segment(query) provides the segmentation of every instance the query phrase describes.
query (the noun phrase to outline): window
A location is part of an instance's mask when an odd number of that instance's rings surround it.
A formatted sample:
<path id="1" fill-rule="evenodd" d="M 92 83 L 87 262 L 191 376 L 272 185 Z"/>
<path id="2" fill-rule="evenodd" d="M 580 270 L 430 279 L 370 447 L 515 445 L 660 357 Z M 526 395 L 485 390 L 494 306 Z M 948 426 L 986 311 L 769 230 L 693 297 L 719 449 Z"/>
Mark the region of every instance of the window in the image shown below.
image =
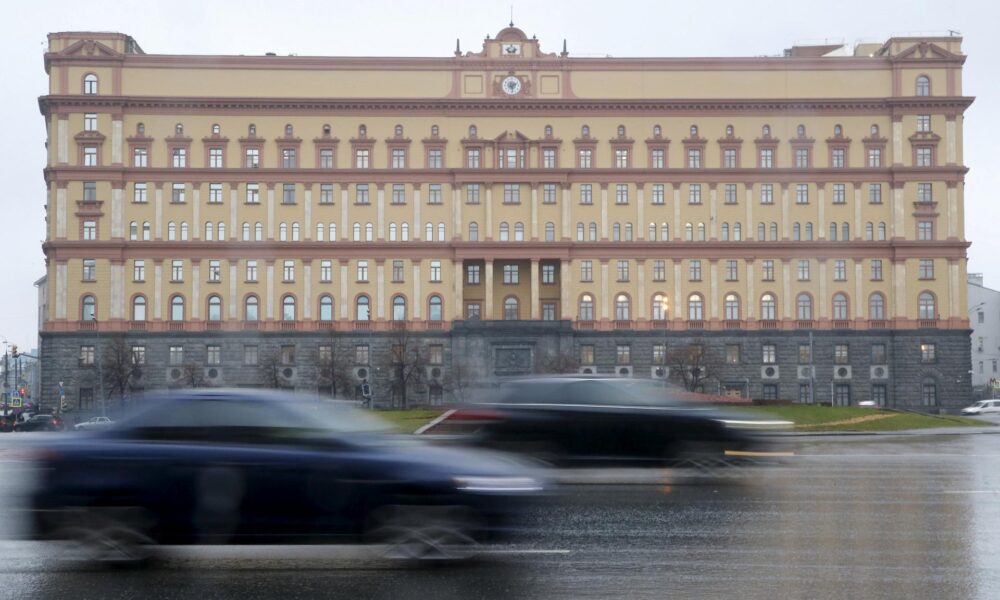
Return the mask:
<path id="1" fill-rule="evenodd" d="M 869 202 L 872 204 L 881 204 L 882 202 L 881 184 L 873 183 L 869 185 Z"/>
<path id="2" fill-rule="evenodd" d="M 519 274 L 518 265 L 514 264 L 503 264 L 503 284 L 516 285 L 519 283 Z"/>
<path id="3" fill-rule="evenodd" d="M 774 261 L 771 259 L 766 259 L 762 261 L 762 281 L 774 281 Z"/>
<path id="4" fill-rule="evenodd" d="M 593 297 L 587 293 L 581 296 L 579 303 L 579 312 L 578 319 L 582 321 L 590 321 L 594 320 L 594 304 Z"/>
<path id="5" fill-rule="evenodd" d="M 774 203 L 773 184 L 761 184 L 760 191 L 760 203 L 764 205 L 769 205 Z"/>
<path id="6" fill-rule="evenodd" d="M 281 168 L 290 169 L 296 168 L 297 160 L 297 154 L 295 149 L 289 148 L 285 148 L 281 150 Z"/>
<path id="7" fill-rule="evenodd" d="M 797 148 L 794 155 L 796 168 L 809 168 L 809 150 L 804 148 Z"/>
<path id="8" fill-rule="evenodd" d="M 845 168 L 845 150 L 842 148 L 834 148 L 831 152 L 831 166 L 834 168 Z"/>
<path id="9" fill-rule="evenodd" d="M 541 267 L 541 284 L 555 284 L 556 280 L 555 275 L 556 269 L 554 264 L 542 264 Z"/>
<path id="10" fill-rule="evenodd" d="M 504 184 L 503 204 L 520 204 L 520 184 L 508 184 Z"/>
<path id="11" fill-rule="evenodd" d="M 808 259 L 803 260 L 799 260 L 797 267 L 798 281 L 808 281 L 810 278 L 810 263 Z"/>
<path id="12" fill-rule="evenodd" d="M 773 160 L 774 150 L 769 148 L 761 148 L 759 155 L 760 158 L 759 163 L 759 168 L 773 168 Z"/>
<path id="13" fill-rule="evenodd" d="M 392 320 L 397 321 L 404 321 L 406 318 L 406 300 L 401 296 L 395 296 L 392 300 Z"/>
<path id="14" fill-rule="evenodd" d="M 775 344 L 766 343 L 761 345 L 762 353 L 762 364 L 777 364 L 776 348 Z"/>
<path id="15" fill-rule="evenodd" d="M 836 293 L 833 297 L 832 307 L 833 309 L 833 320 L 846 320 L 849 318 L 848 301 L 847 296 L 842 293 Z"/>
<path id="16" fill-rule="evenodd" d="M 593 275 L 592 260 L 582 260 L 580 264 L 580 282 L 593 282 Z"/>
<path id="17" fill-rule="evenodd" d="M 184 321 L 184 299 L 180 296 L 175 296 L 171 298 L 170 305 L 170 321 Z"/>
<path id="18" fill-rule="evenodd" d="M 283 184 L 282 193 L 282 204 L 295 204 L 296 200 L 295 185 L 293 184 Z"/>
<path id="19" fill-rule="evenodd" d="M 733 204 L 737 204 L 737 184 L 725 184 L 724 191 L 724 203 L 732 205 Z"/>
<path id="20" fill-rule="evenodd" d="M 259 184 L 250 183 L 252 184 L 247 184 L 246 193 L 246 204 L 260 204 L 260 195 Z"/>
<path id="21" fill-rule="evenodd" d="M 985 313 L 982 311 L 978 311 L 977 315 L 978 323 L 982 325 L 985 321 Z"/>
<path id="22" fill-rule="evenodd" d="M 933 201 L 933 187 L 931 183 L 917 183 L 917 202 L 928 203 Z"/>
<path id="23" fill-rule="evenodd" d="M 802 293 L 797 296 L 796 303 L 796 314 L 798 320 L 807 321 L 812 320 L 812 299 L 807 293 Z"/>
<path id="24" fill-rule="evenodd" d="M 85 146 L 83 150 L 84 150 L 83 163 L 84 166 L 98 166 L 98 155 L 96 146 Z"/>
<path id="25" fill-rule="evenodd" d="M 141 366 L 146 364 L 146 349 L 144 345 L 131 345 L 131 362 L 133 365 L 137 365 Z"/>
<path id="26" fill-rule="evenodd" d="M 929 221 L 919 221 L 917 224 L 917 238 L 921 241 L 929 241 L 934 239 L 933 226 L 933 222 Z"/>
<path id="27" fill-rule="evenodd" d="M 169 346 L 169 364 L 175 366 L 184 364 L 184 346 Z"/>
<path id="28" fill-rule="evenodd" d="M 665 260 L 661 259 L 656 259 L 653 263 L 653 281 L 660 282 L 666 281 L 666 265 Z"/>
<path id="29" fill-rule="evenodd" d="M 295 359 L 296 349 L 295 345 L 282 345 L 279 352 L 281 365 L 291 365 L 295 364 Z"/>
<path id="30" fill-rule="evenodd" d="M 357 264 L 357 282 L 368 282 L 368 262 L 365 260 L 359 260 Z"/>
<path id="31" fill-rule="evenodd" d="M 883 264 L 882 259 L 872 259 L 870 264 L 871 280 L 874 281 L 881 281 L 883 278 Z"/>
<path id="32" fill-rule="evenodd" d="M 472 264 L 466 266 L 467 283 L 473 285 L 478 285 L 480 282 L 480 275 L 481 269 L 480 265 Z"/>
<path id="33" fill-rule="evenodd" d="M 503 307 L 505 320 L 518 320 L 518 301 L 516 297 L 509 297 L 504 300 Z"/>
<path id="34" fill-rule="evenodd" d="M 183 264 L 184 264 L 182 260 L 173 260 L 171 264 L 171 282 L 183 282 Z"/>
<path id="35" fill-rule="evenodd" d="M 208 275 L 208 282 L 221 282 L 221 261 L 217 260 L 209 260 Z"/>
<path id="36" fill-rule="evenodd" d="M 257 260 L 247 260 L 246 267 L 246 282 L 257 282 Z"/>
<path id="37" fill-rule="evenodd" d="M 469 226 L 468 233 L 468 241 L 478 241 L 478 224 L 474 222 L 470 222 L 468 228 Z"/>
<path id="38" fill-rule="evenodd" d="M 481 318 L 481 307 L 480 303 L 476 302 L 469 302 L 466 306 L 466 318 L 470 320 L 477 320 Z"/>
<path id="39" fill-rule="evenodd" d="M 255 345 L 245 345 L 243 349 L 243 364 L 249 366 L 258 364 L 258 347 Z"/>
<path id="40" fill-rule="evenodd" d="M 139 168 L 143 168 L 148 167 L 148 150 L 145 148 L 133 148 L 133 166 Z"/>
<path id="41" fill-rule="evenodd" d="M 365 224 L 365 241 L 373 241 L 373 224 L 369 222 Z"/>
<path id="42" fill-rule="evenodd" d="M 689 204 L 701 204 L 701 184 L 689 184 Z"/>
<path id="43" fill-rule="evenodd" d="M 877 238 L 880 242 L 886 240 L 886 226 L 884 222 L 880 222 L 878 225 Z M 931 239 L 933 238 L 928 238 Z"/>
<path id="44" fill-rule="evenodd" d="M 652 188 L 651 203 L 655 205 L 663 205 L 665 202 L 664 184 L 653 184 Z"/>
<path id="45" fill-rule="evenodd" d="M 931 119 L 930 115 L 916 115 L 916 132 L 931 132 Z"/>
<path id="46" fill-rule="evenodd" d="M 580 361 L 581 365 L 591 365 L 595 364 L 595 349 L 594 345 L 584 344 L 580 346 Z"/>
<path id="47" fill-rule="evenodd" d="M 320 193 L 319 204 L 334 204 L 333 195 L 333 184 L 321 184 L 320 189 Z"/>
<path id="48" fill-rule="evenodd" d="M 370 151 L 367 149 L 356 149 L 355 154 L 355 168 L 361 169 L 365 169 L 369 168 L 370 160 Z"/>
<path id="49" fill-rule="evenodd" d="M 725 277 L 726 281 L 738 281 L 738 264 L 737 260 L 726 260 L 725 267 Z"/>
<path id="50" fill-rule="evenodd" d="M 619 148 L 615 150 L 615 168 L 623 169 L 629 167 L 629 153 L 628 149 Z"/>
<path id="51" fill-rule="evenodd" d="M 917 77 L 915 87 L 915 96 L 930 96 L 930 81 L 928 77 L 922 75 Z"/>
<path id="52" fill-rule="evenodd" d="M 879 293 L 873 293 L 869 298 L 869 312 L 868 317 L 872 320 L 885 320 L 885 299 L 883 295 Z"/>
<path id="53" fill-rule="evenodd" d="M 207 317 L 209 321 L 220 321 L 222 318 L 222 299 L 217 295 L 211 295 L 208 299 L 208 305 Z"/>
<path id="54" fill-rule="evenodd" d="M 295 260 L 284 260 L 283 263 L 283 269 L 282 274 L 284 282 L 295 282 Z"/>
<path id="55" fill-rule="evenodd" d="M 724 299 L 724 309 L 725 319 L 733 321 L 741 319 L 740 300 L 735 294 L 728 294 Z"/>
<path id="56" fill-rule="evenodd" d="M 247 148 L 245 151 L 245 164 L 246 168 L 259 168 L 260 164 L 260 148 Z"/>
<path id="57" fill-rule="evenodd" d="M 652 361 L 651 361 L 653 365 L 666 365 L 666 345 L 658 343 L 653 345 L 652 350 Z"/>
<path id="58" fill-rule="evenodd" d="M 771 294 L 764 294 L 761 298 L 760 319 L 769 321 L 776 320 L 776 306 L 775 297 Z"/>
<path id="59" fill-rule="evenodd" d="M 589 205 L 593 204 L 592 184 L 580 184 L 580 204 L 585 205 Z"/>
<path id="60" fill-rule="evenodd" d="M 631 365 L 631 349 L 629 344 L 618 344 L 616 347 L 616 365 Z"/>
<path id="61" fill-rule="evenodd" d="M 931 259 L 919 259 L 919 279 L 931 280 L 935 278 L 934 271 L 934 261 Z"/>
<path id="62" fill-rule="evenodd" d="M 466 151 L 467 165 L 468 168 L 480 168 L 480 148 L 471 148 Z"/>
<path id="63" fill-rule="evenodd" d="M 392 260 L 392 269 L 391 273 L 392 281 L 396 283 L 400 283 L 404 281 L 404 261 L 400 260 Z"/>
<path id="64" fill-rule="evenodd" d="M 838 259 L 834 261 L 834 281 L 846 281 L 847 277 L 846 272 L 846 261 Z"/>
<path id="65" fill-rule="evenodd" d="M 171 163 L 173 168 L 182 168 L 186 167 L 186 160 L 187 156 L 185 148 L 173 148 L 171 155 L 172 159 Z"/>
<path id="66" fill-rule="evenodd" d="M 428 319 L 431 321 L 441 321 L 443 317 L 443 299 L 437 294 L 430 296 L 428 304 Z"/>
<path id="67" fill-rule="evenodd" d="M 723 168 L 727 168 L 731 169 L 737 167 L 737 153 L 736 149 L 732 148 L 727 148 L 723 150 Z"/>
<path id="68" fill-rule="evenodd" d="M 846 197 L 845 184 L 839 183 L 841 184 L 833 184 L 832 203 L 835 204 L 846 204 Z"/>
<path id="69" fill-rule="evenodd" d="M 369 345 L 364 344 L 362 345 L 356 345 L 355 350 L 354 363 L 360 365 L 368 365 L 370 361 L 370 354 Z"/>
<path id="70" fill-rule="evenodd" d="M 393 184 L 392 188 L 391 203 L 397 205 L 405 204 L 406 201 L 405 186 L 404 184 Z"/>
<path id="71" fill-rule="evenodd" d="M 466 187 L 466 204 L 480 204 L 480 184 L 468 184 Z"/>
<path id="72" fill-rule="evenodd" d="M 652 319 L 658 321 L 664 320 L 668 318 L 669 310 L 669 303 L 667 297 L 662 294 L 655 294 L 652 299 Z"/>
<path id="73" fill-rule="evenodd" d="M 622 321 L 626 321 L 630 319 L 630 299 L 624 294 L 618 294 L 615 299 L 615 320 Z"/>
<path id="74" fill-rule="evenodd" d="M 134 185 L 133 202 L 136 203 L 141 203 L 143 204 L 148 202 L 147 189 L 147 183 L 137 183 Z"/>
<path id="75" fill-rule="evenodd" d="M 809 189 L 808 184 L 796 184 L 796 204 L 808 204 L 809 200 Z"/>
<path id="76" fill-rule="evenodd" d="M 509 241 L 509 224 L 505 222 L 501 222 L 499 228 L 499 241 Z"/>
<path id="77" fill-rule="evenodd" d="M 544 230 L 544 237 L 545 241 L 555 241 L 555 228 L 554 223 L 550 222 L 546 222 Z"/>
<path id="78" fill-rule="evenodd" d="M 702 297 L 696 294 L 692 294 L 688 300 L 688 319 L 694 321 L 702 321 L 704 316 L 703 309 L 703 302 Z"/>
<path id="79" fill-rule="evenodd" d="M 391 168 L 398 169 L 406 168 L 406 150 L 401 148 L 394 148 L 391 152 Z"/>
<path id="80" fill-rule="evenodd" d="M 920 343 L 921 362 L 926 364 L 928 363 L 936 363 L 936 344 L 932 343 Z"/>
<path id="81" fill-rule="evenodd" d="M 876 168 L 881 167 L 881 148 L 869 148 L 867 153 L 868 157 L 868 168 Z"/>
<path id="82" fill-rule="evenodd" d="M 688 150 L 687 154 L 688 160 L 688 168 L 695 169 L 701 168 L 701 150 L 692 148 Z"/>
<path id="83" fill-rule="evenodd" d="M 443 164 L 442 155 L 442 150 L 437 148 L 433 149 L 430 149 L 427 156 L 428 168 L 434 169 L 438 169 L 442 168 Z"/>
<path id="84" fill-rule="evenodd" d="M 664 153 L 664 149 L 653 149 L 651 155 L 651 168 L 656 169 L 663 169 L 665 166 Z"/>
<path id="85" fill-rule="evenodd" d="M 83 222 L 82 228 L 83 240 L 97 240 L 97 225 L 96 221 L 88 220 Z"/>
<path id="86" fill-rule="evenodd" d="M 689 261 L 689 281 L 701 281 L 701 259 L 693 259 Z"/>
<path id="87" fill-rule="evenodd" d="M 83 85 L 83 93 L 86 95 L 98 95 L 98 77 L 94 74 L 88 74 L 84 76 Z"/>
<path id="88" fill-rule="evenodd" d="M 590 149 L 579 149 L 579 168 L 584 169 L 590 169 L 592 166 L 592 159 L 593 151 Z"/>
<path id="89" fill-rule="evenodd" d="M 97 115 L 94 113 L 84 113 L 84 131 L 97 131 L 98 127 L 97 122 Z"/>
<path id="90" fill-rule="evenodd" d="M 430 282 L 441 282 L 441 261 L 435 260 L 430 262 Z"/>
<path id="91" fill-rule="evenodd" d="M 442 188 L 441 184 L 430 184 L 428 190 L 428 204 L 442 204 L 443 202 Z"/>
<path id="92" fill-rule="evenodd" d="M 555 149 L 549 148 L 545 148 L 542 152 L 542 167 L 548 169 L 555 168 L 556 164 L 556 153 Z"/>
<path id="93" fill-rule="evenodd" d="M 922 320 L 932 320 L 937 318 L 935 297 L 929 292 L 921 292 L 918 297 L 918 318 Z"/>

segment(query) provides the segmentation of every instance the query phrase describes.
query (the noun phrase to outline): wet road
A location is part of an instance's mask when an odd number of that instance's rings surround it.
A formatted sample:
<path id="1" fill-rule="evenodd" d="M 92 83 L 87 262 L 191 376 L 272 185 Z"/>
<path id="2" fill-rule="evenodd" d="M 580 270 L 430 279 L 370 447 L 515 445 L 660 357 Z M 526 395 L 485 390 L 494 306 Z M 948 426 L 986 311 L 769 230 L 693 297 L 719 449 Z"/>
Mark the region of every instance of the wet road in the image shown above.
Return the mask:
<path id="1" fill-rule="evenodd" d="M 196 598 L 200 600 L 270 598 L 723 598 L 759 599 L 790 598 L 1000 598 L 1000 435 L 799 439 L 794 442 L 795 455 L 785 467 L 756 470 L 738 479 L 665 484 L 655 475 L 617 472 L 614 480 L 643 482 L 629 485 L 568 485 L 528 519 L 532 529 L 522 544 L 502 547 L 475 564 L 424 569 L 405 568 L 373 558 L 362 548 L 259 547 L 171 548 L 155 566 L 141 570 L 90 570 L 57 560 L 51 546 L 9 539 L 0 542 L 0 598 Z M 0 500 L 6 509 L 0 532 L 7 539 L 16 534 L 21 517 L 12 504 L 26 471 L 10 450 L 18 438 L 0 435 Z"/>

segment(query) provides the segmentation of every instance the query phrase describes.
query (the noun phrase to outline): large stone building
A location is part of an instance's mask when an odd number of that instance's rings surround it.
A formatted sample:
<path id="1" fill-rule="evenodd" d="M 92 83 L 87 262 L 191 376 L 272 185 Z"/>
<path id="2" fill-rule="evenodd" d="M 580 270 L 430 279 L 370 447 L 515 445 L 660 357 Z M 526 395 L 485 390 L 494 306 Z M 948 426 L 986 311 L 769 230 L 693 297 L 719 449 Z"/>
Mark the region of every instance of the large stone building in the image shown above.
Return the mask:
<path id="1" fill-rule="evenodd" d="M 984 278 L 982 273 L 969 273 L 967 282 L 969 310 L 972 332 L 971 338 L 972 348 L 972 385 L 977 397 L 993 397 L 993 381 L 1000 378 L 1000 291 L 984 286 Z"/>
<path id="2" fill-rule="evenodd" d="M 463 380 L 522 374 L 544 367 L 657 378 L 701 362 L 704 390 L 770 399 L 847 404 L 872 399 L 881 404 L 934 410 L 965 404 L 970 391 L 963 196 L 962 115 L 973 99 L 962 95 L 960 37 L 893 38 L 881 45 L 793 47 L 780 56 L 744 58 L 582 58 L 543 52 L 539 41 L 512 26 L 485 40 L 481 50 L 436 58 L 147 55 L 127 34 L 70 32 L 51 34 L 45 60 L 51 89 L 39 102 L 48 129 L 47 310 L 42 336 L 45 397 L 56 397 L 61 380 L 68 404 L 87 408 L 119 386 L 109 351 L 126 347 L 140 368 L 128 372 L 127 387 L 140 390 L 183 385 L 280 385 L 325 393 L 337 381 L 329 365 L 347 363 L 349 389 L 367 377 L 379 405 L 401 400 L 397 369 L 382 360 L 392 346 L 420 344 L 420 371 L 407 388 L 409 402 L 438 402 Z M 697 346 L 702 359 L 676 359 Z"/>

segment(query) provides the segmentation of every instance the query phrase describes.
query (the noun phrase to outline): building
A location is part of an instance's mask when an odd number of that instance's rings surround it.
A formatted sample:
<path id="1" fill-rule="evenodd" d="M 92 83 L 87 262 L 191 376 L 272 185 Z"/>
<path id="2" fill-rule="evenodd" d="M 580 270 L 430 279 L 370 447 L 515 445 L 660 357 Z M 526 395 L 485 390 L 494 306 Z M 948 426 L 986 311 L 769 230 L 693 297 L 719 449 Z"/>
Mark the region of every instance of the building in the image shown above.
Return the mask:
<path id="1" fill-rule="evenodd" d="M 971 344 L 972 366 L 972 385 L 977 395 L 991 395 L 991 380 L 1000 379 L 1000 291 L 985 287 L 982 273 L 969 273 L 967 282 L 968 290 L 969 315 L 972 329 Z"/>
<path id="2" fill-rule="evenodd" d="M 377 404 L 437 402 L 473 381 L 550 369 L 646 377 L 679 376 L 698 357 L 705 390 L 765 399 L 846 404 L 872 399 L 881 404 L 934 410 L 964 405 L 970 394 L 963 195 L 962 115 L 973 99 L 962 95 L 961 37 L 892 38 L 881 45 L 794 47 L 770 58 L 580 58 L 543 51 L 541 42 L 512 26 L 485 40 L 481 50 L 436 58 L 147 55 L 130 36 L 113 33 L 53 33 L 44 59 L 51 89 L 39 102 L 48 130 L 47 314 L 42 333 L 43 394 L 51 397 L 65 380 L 67 401 L 85 410 L 121 369 L 131 391 L 185 385 L 278 385 L 324 393 L 369 381 Z M 383 358 L 415 345 L 413 377 Z M 107 369 L 99 357 L 126 348 L 138 364 Z"/>

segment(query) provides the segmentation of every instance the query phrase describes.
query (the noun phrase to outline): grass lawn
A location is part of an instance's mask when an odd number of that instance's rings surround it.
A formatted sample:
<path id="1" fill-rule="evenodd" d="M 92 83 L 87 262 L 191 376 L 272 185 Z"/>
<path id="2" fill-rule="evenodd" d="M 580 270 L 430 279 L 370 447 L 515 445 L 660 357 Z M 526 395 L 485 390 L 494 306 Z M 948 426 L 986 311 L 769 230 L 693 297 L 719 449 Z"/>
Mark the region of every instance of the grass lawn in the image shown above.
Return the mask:
<path id="1" fill-rule="evenodd" d="M 440 410 L 412 409 L 414 410 L 379 410 L 373 411 L 374 415 L 392 423 L 401 433 L 412 433 L 420 427 L 440 415 L 444 411 Z"/>
<path id="2" fill-rule="evenodd" d="M 745 411 L 782 418 L 794 422 L 796 431 L 890 431 L 944 427 L 977 426 L 990 426 L 989 422 L 964 417 L 948 415 L 931 415 L 853 407 L 832 407 L 809 405 L 781 405 L 783 406 L 739 407 L 735 410 Z"/>

